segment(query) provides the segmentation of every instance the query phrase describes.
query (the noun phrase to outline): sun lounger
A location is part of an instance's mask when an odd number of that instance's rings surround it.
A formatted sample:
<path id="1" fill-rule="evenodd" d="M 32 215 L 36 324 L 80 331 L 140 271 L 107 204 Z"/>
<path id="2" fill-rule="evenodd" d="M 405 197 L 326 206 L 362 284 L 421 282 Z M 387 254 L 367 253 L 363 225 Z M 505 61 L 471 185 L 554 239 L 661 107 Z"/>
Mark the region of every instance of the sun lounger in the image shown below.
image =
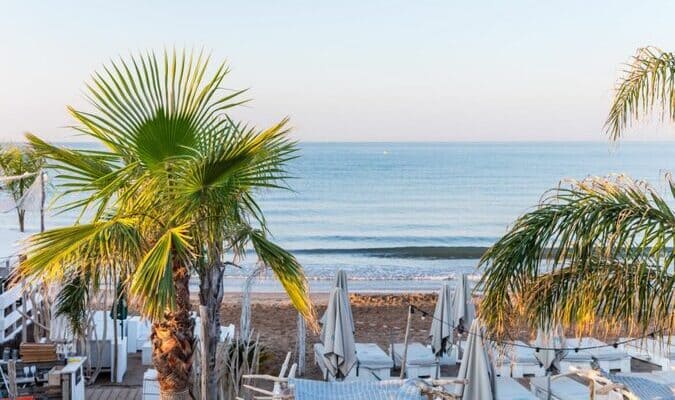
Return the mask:
<path id="1" fill-rule="evenodd" d="M 537 377 L 545 375 L 545 371 L 542 367 L 539 361 L 535 356 L 535 350 L 531 348 L 523 347 L 527 345 L 520 341 L 516 341 L 512 347 L 508 349 L 504 357 L 502 372 L 502 376 L 510 376 L 514 378 L 521 378 L 527 376 L 532 376 Z M 510 370 L 510 374 L 505 373 L 508 366 Z"/>
<path id="2" fill-rule="evenodd" d="M 631 356 L 621 347 L 614 348 L 612 347 L 601 347 L 594 349 L 588 349 L 587 351 L 598 364 L 601 369 L 608 372 L 622 372 L 626 373 L 631 371 Z M 592 337 L 585 337 L 581 339 L 580 346 L 582 347 L 605 346 L 608 344 Z"/>
<path id="3" fill-rule="evenodd" d="M 430 377 L 435 379 L 438 375 L 438 370 L 439 362 L 429 348 L 417 342 L 409 343 L 406 356 L 406 376 L 409 378 L 425 378 Z M 397 367 L 402 365 L 404 349 L 404 343 L 398 343 L 393 345 L 393 349 L 390 349 L 394 364 Z"/>
<path id="4" fill-rule="evenodd" d="M 357 374 L 358 378 L 381 380 L 389 379 L 391 375 L 391 369 L 393 368 L 394 364 L 391 358 L 375 343 L 357 343 L 355 344 L 357 355 Z"/>
<path id="5" fill-rule="evenodd" d="M 668 371 L 675 370 L 675 337 L 671 336 L 669 341 L 668 337 L 658 338 L 647 338 L 626 343 L 623 346 L 626 352 L 633 357 L 654 364 L 659 365 L 663 371 Z M 630 338 L 620 338 L 620 341 L 628 340 Z"/>
<path id="6" fill-rule="evenodd" d="M 566 356 L 559 362 L 560 366 L 561 372 L 569 372 L 571 367 L 579 369 L 591 369 L 592 367 L 593 358 L 591 354 L 588 350 L 568 350 Z M 564 344 L 565 348 L 571 349 L 583 347 L 583 343 L 578 339 L 566 339 Z"/>
<path id="7" fill-rule="evenodd" d="M 514 379 L 509 377 L 496 377 L 497 395 L 495 400 L 536 400 L 537 397 Z"/>
<path id="8" fill-rule="evenodd" d="M 363 380 L 385 380 L 391 377 L 391 368 L 393 368 L 393 361 L 376 343 L 356 343 L 355 346 L 357 353 L 357 365 L 350 371 L 345 380 L 352 380 L 356 379 Z M 322 343 L 315 343 L 314 350 L 315 363 L 321 370 L 323 376 L 330 380 L 334 380 L 334 377 L 329 374 L 323 357 L 324 351 L 324 347 Z"/>
<path id="9" fill-rule="evenodd" d="M 509 377 L 496 377 L 496 391 L 497 393 L 496 400 L 535 400 L 539 399 L 535 395 L 513 378 Z M 459 384 L 443 385 L 444 390 L 448 393 L 456 393 L 456 389 L 459 389 Z"/>
<path id="10" fill-rule="evenodd" d="M 590 397 L 590 391 L 588 387 L 570 378 L 566 377 L 554 378 L 551 379 L 551 395 L 554 400 L 588 400 Z M 530 379 L 530 384 L 531 392 L 535 394 L 536 398 L 541 399 L 547 399 L 548 387 L 548 377 L 537 377 Z"/>

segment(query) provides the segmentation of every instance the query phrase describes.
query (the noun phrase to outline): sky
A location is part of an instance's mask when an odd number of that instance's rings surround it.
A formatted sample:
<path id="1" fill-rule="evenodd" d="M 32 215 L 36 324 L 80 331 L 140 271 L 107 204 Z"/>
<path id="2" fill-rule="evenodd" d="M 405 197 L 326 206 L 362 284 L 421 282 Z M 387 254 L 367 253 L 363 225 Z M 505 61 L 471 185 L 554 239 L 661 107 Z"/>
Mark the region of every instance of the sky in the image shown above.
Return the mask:
<path id="1" fill-rule="evenodd" d="M 87 79 L 111 59 L 140 51 L 173 48 L 205 48 L 215 61 L 226 60 L 232 69 L 225 85 L 230 88 L 248 88 L 252 103 L 233 112 L 233 117 L 263 127 L 289 115 L 295 138 L 304 141 L 560 141 L 608 140 L 602 130 L 618 73 L 637 48 L 649 45 L 675 51 L 675 2 L 669 1 L 392 1 L 141 1 L 64 1 L 53 2 L 0 0 L 0 141 L 17 141 L 27 130 L 53 141 L 80 140 L 67 126 L 73 123 L 66 111 L 66 105 L 89 109 L 83 95 Z M 675 127 L 647 124 L 629 133 L 628 140 L 675 140 Z"/>

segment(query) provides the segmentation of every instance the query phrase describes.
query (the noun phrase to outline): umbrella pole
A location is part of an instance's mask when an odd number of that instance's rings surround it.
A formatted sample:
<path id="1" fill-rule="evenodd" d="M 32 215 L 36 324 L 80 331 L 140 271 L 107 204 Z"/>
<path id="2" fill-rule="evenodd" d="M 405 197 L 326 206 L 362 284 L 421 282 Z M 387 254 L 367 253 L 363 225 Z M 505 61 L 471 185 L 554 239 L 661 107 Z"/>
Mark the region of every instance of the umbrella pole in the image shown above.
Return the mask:
<path id="1" fill-rule="evenodd" d="M 407 360 L 408 341 L 409 337 L 410 326 L 411 322 L 412 306 L 409 306 L 408 311 L 407 321 L 404 342 L 404 347 L 403 351 L 401 368 L 400 379 L 403 379 L 405 376 L 405 367 Z"/>

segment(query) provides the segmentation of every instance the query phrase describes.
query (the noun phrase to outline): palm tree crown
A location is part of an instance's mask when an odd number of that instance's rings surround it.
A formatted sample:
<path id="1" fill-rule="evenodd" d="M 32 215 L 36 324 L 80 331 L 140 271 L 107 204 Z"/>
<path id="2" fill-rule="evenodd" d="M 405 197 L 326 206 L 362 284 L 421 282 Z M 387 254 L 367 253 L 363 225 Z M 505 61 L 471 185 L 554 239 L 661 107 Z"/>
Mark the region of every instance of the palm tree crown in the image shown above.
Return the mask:
<path id="1" fill-rule="evenodd" d="M 287 119 L 263 130 L 233 121 L 226 112 L 242 102 L 242 91 L 227 91 L 221 87 L 228 70 L 223 63 L 211 71 L 208 57 L 200 54 L 172 51 L 159 57 L 151 53 L 113 62 L 94 75 L 87 89 L 93 111 L 69 110 L 77 122 L 73 129 L 102 144 L 103 150 L 76 150 L 52 145 L 31 134 L 26 137 L 33 148 L 49 160 L 48 167 L 55 169 L 65 196 L 76 199 L 65 202 L 63 210 L 80 210 L 80 217 L 75 225 L 51 230 L 32 236 L 28 256 L 17 269 L 19 278 L 64 283 L 59 309 L 71 311 L 74 324 L 81 317 L 87 297 L 99 290 L 100 285 L 120 280 L 144 315 L 153 320 L 153 362 L 157 370 L 161 392 L 184 399 L 192 379 L 193 330 L 194 322 L 191 317 L 190 276 L 197 275 L 199 282 L 200 314 L 204 305 L 206 315 L 202 335 L 208 365 L 200 376 L 211 398 L 216 397 L 215 362 L 224 267 L 243 258 L 252 247 L 261 262 L 273 270 L 298 310 L 313 324 L 314 316 L 302 267 L 290 253 L 271 241 L 263 213 L 256 201 L 256 194 L 263 189 L 287 188 L 287 163 L 297 155 L 297 145 L 288 138 Z"/>
<path id="2" fill-rule="evenodd" d="M 485 293 L 481 306 L 485 322 L 494 334 L 504 336 L 518 324 L 525 322 L 534 328 L 554 323 L 562 323 L 582 331 L 626 329 L 643 334 L 654 331 L 669 335 L 674 325 L 673 304 L 675 281 L 672 271 L 675 254 L 675 214 L 672 208 L 675 197 L 675 185 L 668 176 L 668 193 L 664 196 L 648 184 L 622 175 L 568 182 L 548 192 L 537 207 L 519 218 L 504 236 L 487 251 L 481 260 Z M 660 109 L 663 118 L 675 121 L 675 55 L 651 47 L 639 50 L 620 78 L 606 124 L 607 132 L 613 140 L 618 139 L 633 122 L 655 109 Z"/>

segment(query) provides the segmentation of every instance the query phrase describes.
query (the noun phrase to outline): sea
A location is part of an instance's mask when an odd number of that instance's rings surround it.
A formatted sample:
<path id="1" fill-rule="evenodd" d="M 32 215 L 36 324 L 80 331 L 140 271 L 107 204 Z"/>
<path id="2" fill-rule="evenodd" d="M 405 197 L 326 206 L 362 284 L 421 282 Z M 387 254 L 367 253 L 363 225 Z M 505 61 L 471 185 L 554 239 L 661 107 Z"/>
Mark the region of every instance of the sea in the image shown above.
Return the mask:
<path id="1" fill-rule="evenodd" d="M 479 276 L 478 261 L 482 252 L 500 238 L 517 218 L 537 206 L 546 191 L 565 184 L 571 179 L 623 174 L 649 182 L 657 191 L 672 200 L 666 178 L 675 166 L 675 142 L 531 142 L 373 143 L 300 143 L 299 157 L 289 164 L 291 190 L 265 190 L 256 194 L 275 242 L 294 253 L 303 266 L 313 291 L 327 291 L 338 268 L 345 270 L 350 280 L 350 290 L 375 292 L 420 291 L 436 290 L 444 280 L 452 280 L 463 273 Z M 225 285 L 227 291 L 238 291 L 256 266 L 255 254 L 241 261 L 241 269 L 232 267 L 226 271 Z M 270 272 L 254 282 L 254 291 L 274 292 L 282 290 Z M 50 211 L 47 217 L 47 227 L 68 225 L 75 219 L 75 214 Z M 4 210 L 0 220 L 6 231 L 17 231 L 16 215 L 13 211 Z M 28 223 L 29 231 L 37 231 L 37 213 L 29 210 Z M 47 193 L 52 198 L 61 188 L 53 181 Z M 90 147 L 90 144 L 67 144 L 74 147 Z"/>

